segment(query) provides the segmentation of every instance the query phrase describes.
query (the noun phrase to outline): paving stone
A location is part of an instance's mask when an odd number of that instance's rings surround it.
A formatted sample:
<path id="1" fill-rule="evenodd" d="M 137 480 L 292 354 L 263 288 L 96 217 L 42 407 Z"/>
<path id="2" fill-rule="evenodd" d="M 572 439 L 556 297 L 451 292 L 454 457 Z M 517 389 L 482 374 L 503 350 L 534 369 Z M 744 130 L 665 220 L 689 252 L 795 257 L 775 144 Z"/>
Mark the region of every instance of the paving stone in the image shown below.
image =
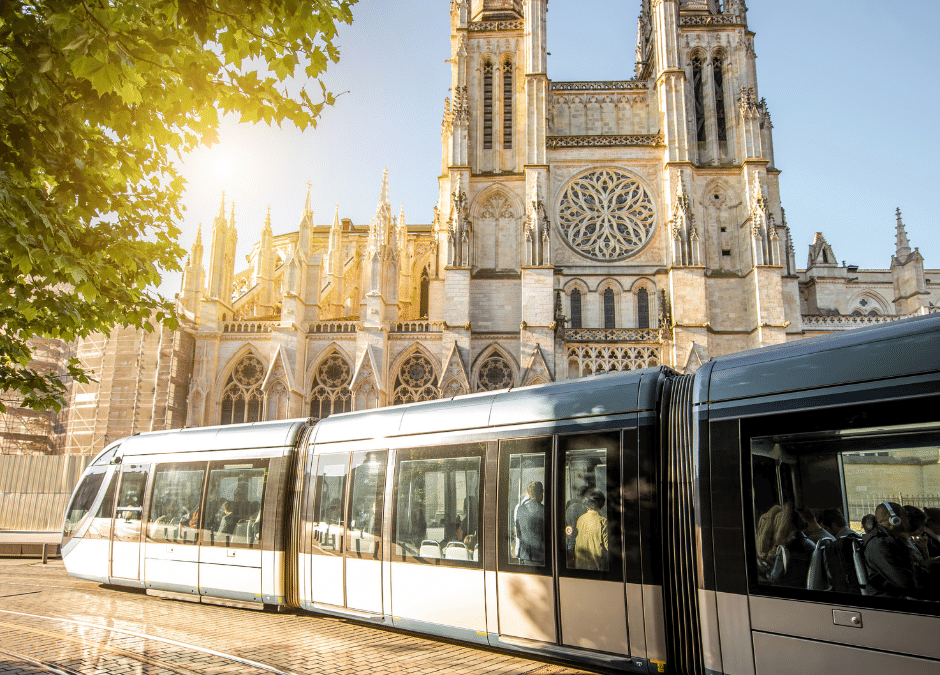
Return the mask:
<path id="1" fill-rule="evenodd" d="M 94 675 L 215 675 L 271 673 L 204 650 L 251 661 L 297 675 L 353 675 L 360 673 L 477 675 L 483 673 L 578 675 L 584 672 L 500 653 L 307 614 L 279 614 L 167 599 L 119 590 L 68 577 L 61 560 L 44 565 L 18 560 L 0 559 L 0 646 L 70 672 Z M 48 671 L 0 654 L 0 673 L 35 675 Z"/>

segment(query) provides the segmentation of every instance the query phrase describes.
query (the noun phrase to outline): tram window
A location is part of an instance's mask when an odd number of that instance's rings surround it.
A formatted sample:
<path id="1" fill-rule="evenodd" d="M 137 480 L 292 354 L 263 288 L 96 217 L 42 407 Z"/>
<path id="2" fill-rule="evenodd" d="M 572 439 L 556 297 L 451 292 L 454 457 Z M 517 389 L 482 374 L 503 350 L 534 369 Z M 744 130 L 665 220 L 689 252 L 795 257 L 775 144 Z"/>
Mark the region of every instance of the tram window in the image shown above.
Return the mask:
<path id="1" fill-rule="evenodd" d="M 381 533 L 384 502 L 386 459 L 386 452 L 379 453 L 357 453 L 354 457 L 350 477 L 351 491 L 349 503 L 347 551 L 359 557 L 379 559 L 381 552 Z"/>
<path id="2" fill-rule="evenodd" d="M 314 509 L 314 549 L 316 553 L 331 555 L 342 555 L 344 527 L 343 517 L 345 489 L 349 460 L 348 454 L 344 453 L 339 455 L 327 455 L 319 457 L 316 479 L 316 503 Z"/>
<path id="3" fill-rule="evenodd" d="M 142 510 L 143 496 L 146 485 L 148 474 L 146 470 L 125 470 L 122 476 L 120 491 L 116 512 L 117 518 L 126 522 L 131 521 L 140 521 L 142 516 Z"/>
<path id="4" fill-rule="evenodd" d="M 907 425 L 901 426 L 751 438 L 754 529 L 758 589 L 774 589 L 774 593 L 813 592 L 821 599 L 837 594 L 872 597 L 872 603 L 940 602 L 940 510 L 940 429 L 940 425 Z M 770 463 L 776 466 L 776 481 L 768 480 Z M 870 532 L 862 526 L 868 515 L 874 522 Z"/>
<path id="5" fill-rule="evenodd" d="M 256 547 L 260 544 L 263 521 L 263 506 L 268 467 L 268 459 L 210 462 L 203 514 L 200 525 L 202 544 L 227 547 Z"/>
<path id="6" fill-rule="evenodd" d="M 149 473 L 149 467 L 140 467 L 132 468 L 125 465 L 122 472 L 115 513 L 113 537 L 115 541 L 139 542 L 142 514 L 142 503 Z"/>
<path id="7" fill-rule="evenodd" d="M 622 578 L 620 529 L 619 438 L 616 434 L 586 434 L 559 437 L 560 477 L 559 483 L 565 544 L 565 567 L 568 572 L 585 573 L 611 580 Z"/>
<path id="8" fill-rule="evenodd" d="M 427 448 L 400 452 L 397 476 L 394 529 L 395 559 L 424 563 L 476 567 L 481 565 L 482 542 L 479 531 L 480 515 L 480 488 L 482 477 L 482 459 L 485 447 L 482 443 L 438 448 Z"/>
<path id="9" fill-rule="evenodd" d="M 197 544 L 199 530 L 200 508 L 206 467 L 206 463 L 162 464 L 156 468 L 147 527 L 147 540 L 156 542 L 167 541 L 184 544 Z"/>
<path id="10" fill-rule="evenodd" d="M 547 570 L 550 558 L 549 535 L 551 504 L 547 469 L 552 445 L 552 437 L 500 441 L 500 478 L 499 482 L 500 506 L 500 568 L 506 571 L 521 572 L 531 568 L 543 568 Z"/>
<path id="11" fill-rule="evenodd" d="M 91 524 L 85 534 L 85 538 L 94 539 L 111 539 L 111 534 L 112 518 L 114 503 L 114 495 L 116 486 L 120 473 L 115 471 L 112 475 L 109 481 L 103 498 L 94 516 Z"/>
<path id="12" fill-rule="evenodd" d="M 67 510 L 63 534 L 63 540 L 72 537 L 84 520 L 86 515 L 93 505 L 95 500 L 98 495 L 105 475 L 105 471 L 96 471 L 86 475 L 75 494 Z"/>

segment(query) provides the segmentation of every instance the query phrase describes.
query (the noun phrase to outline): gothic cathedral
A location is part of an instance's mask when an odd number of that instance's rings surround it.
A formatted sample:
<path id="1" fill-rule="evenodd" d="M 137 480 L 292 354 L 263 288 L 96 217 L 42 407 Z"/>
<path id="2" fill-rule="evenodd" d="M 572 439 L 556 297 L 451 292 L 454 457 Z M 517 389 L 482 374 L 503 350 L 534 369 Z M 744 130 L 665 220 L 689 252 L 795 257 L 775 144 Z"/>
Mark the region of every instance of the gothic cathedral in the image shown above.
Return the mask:
<path id="1" fill-rule="evenodd" d="M 273 236 L 269 218 L 244 270 L 234 270 L 236 225 L 224 202 L 212 226 L 206 262 L 200 233 L 188 261 L 179 302 L 188 323 L 183 347 L 193 358 L 185 396 L 185 425 L 192 426 L 330 414 L 664 364 L 689 373 L 714 356 L 925 311 L 940 294 L 940 285 L 927 284 L 921 255 L 910 247 L 898 212 L 898 247 L 889 270 L 862 270 L 840 264 L 821 233 L 811 245 L 807 269 L 798 269 L 780 198 L 768 106 L 759 95 L 753 39 L 741 0 L 641 0 L 634 77 L 618 81 L 552 81 L 546 67 L 546 0 L 455 0 L 451 1 L 452 95 L 444 106 L 439 196 L 431 223 L 413 224 L 391 207 L 388 176 L 383 176 L 375 215 L 367 226 L 342 218 L 339 206 L 329 225 L 315 224 L 308 200 L 295 233 Z"/>

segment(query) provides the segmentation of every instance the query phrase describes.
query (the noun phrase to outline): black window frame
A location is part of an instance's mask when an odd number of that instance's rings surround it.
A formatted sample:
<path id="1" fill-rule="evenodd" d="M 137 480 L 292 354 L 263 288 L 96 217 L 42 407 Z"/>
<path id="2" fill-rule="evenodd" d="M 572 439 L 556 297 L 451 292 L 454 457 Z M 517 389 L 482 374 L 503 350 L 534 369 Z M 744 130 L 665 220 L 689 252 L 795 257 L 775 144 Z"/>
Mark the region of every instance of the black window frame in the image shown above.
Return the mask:
<path id="1" fill-rule="evenodd" d="M 749 417 L 740 420 L 740 461 L 742 520 L 747 592 L 751 595 L 805 601 L 830 605 L 851 606 L 926 616 L 940 616 L 940 601 L 910 600 L 902 598 L 862 595 L 760 584 L 758 571 L 755 536 L 755 520 L 751 468 L 752 440 L 764 437 L 844 431 L 882 427 L 892 428 L 906 425 L 935 423 L 939 421 L 940 395 L 879 401 Z"/>
<path id="2" fill-rule="evenodd" d="M 556 435 L 556 443 L 554 473 L 556 513 L 555 523 L 555 553 L 557 561 L 557 572 L 559 577 L 599 580 L 622 583 L 624 578 L 622 520 L 623 487 L 621 478 L 622 429 L 612 429 Z M 565 510 L 565 459 L 568 450 L 584 450 L 597 448 L 600 441 L 595 439 L 606 439 L 607 481 L 606 501 L 608 525 L 608 570 L 591 570 L 568 567 L 567 560 Z"/>
<path id="3" fill-rule="evenodd" d="M 499 440 L 497 482 L 497 566 L 498 572 L 529 574 L 541 576 L 552 576 L 554 572 L 553 541 L 552 532 L 554 505 L 554 498 L 555 492 L 552 488 L 554 479 L 554 465 L 552 460 L 554 449 L 554 436 L 550 435 L 535 436 L 504 439 Z M 515 445 L 544 443 L 544 448 L 537 448 L 524 454 L 535 454 L 544 453 L 545 476 L 543 485 L 545 498 L 543 504 L 545 510 L 544 521 L 545 562 L 542 566 L 513 563 L 509 544 L 512 540 L 509 529 L 509 495 L 507 489 L 510 470 L 509 457 L 523 453 L 512 449 Z"/>

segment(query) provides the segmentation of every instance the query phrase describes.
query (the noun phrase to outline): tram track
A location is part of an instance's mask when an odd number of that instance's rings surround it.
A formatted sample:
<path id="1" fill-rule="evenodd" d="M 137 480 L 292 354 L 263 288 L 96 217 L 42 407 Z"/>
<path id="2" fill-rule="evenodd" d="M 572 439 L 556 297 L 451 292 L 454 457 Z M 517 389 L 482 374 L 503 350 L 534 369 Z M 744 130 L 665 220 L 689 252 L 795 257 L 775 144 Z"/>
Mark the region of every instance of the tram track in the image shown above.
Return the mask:
<path id="1" fill-rule="evenodd" d="M 44 671 L 58 675 L 83 675 L 78 671 L 65 667 L 53 665 L 46 661 L 43 661 L 15 651 L 0 647 L 0 654 L 35 667 L 39 668 Z"/>
<path id="2" fill-rule="evenodd" d="M 80 620 L 0 609 L 0 614 L 42 621 L 55 622 L 137 638 L 141 640 L 169 645 L 185 651 L 196 652 L 227 661 L 240 669 L 235 672 L 243 673 L 245 667 L 276 675 L 296 675 L 298 674 L 263 663 L 192 644 L 122 628 L 117 628 Z M 201 675 L 200 671 L 165 661 L 142 655 L 129 650 L 104 644 L 100 641 L 68 635 L 63 632 L 54 632 L 20 624 L 0 621 L 0 629 L 7 629 L 72 643 L 87 648 L 95 649 L 181 675 Z M 10 652 L 9 657 L 25 660 L 51 672 L 73 675 L 79 672 L 60 666 L 52 666 L 45 662 L 21 654 Z M 217 667 L 213 667 L 211 672 L 219 672 Z"/>

